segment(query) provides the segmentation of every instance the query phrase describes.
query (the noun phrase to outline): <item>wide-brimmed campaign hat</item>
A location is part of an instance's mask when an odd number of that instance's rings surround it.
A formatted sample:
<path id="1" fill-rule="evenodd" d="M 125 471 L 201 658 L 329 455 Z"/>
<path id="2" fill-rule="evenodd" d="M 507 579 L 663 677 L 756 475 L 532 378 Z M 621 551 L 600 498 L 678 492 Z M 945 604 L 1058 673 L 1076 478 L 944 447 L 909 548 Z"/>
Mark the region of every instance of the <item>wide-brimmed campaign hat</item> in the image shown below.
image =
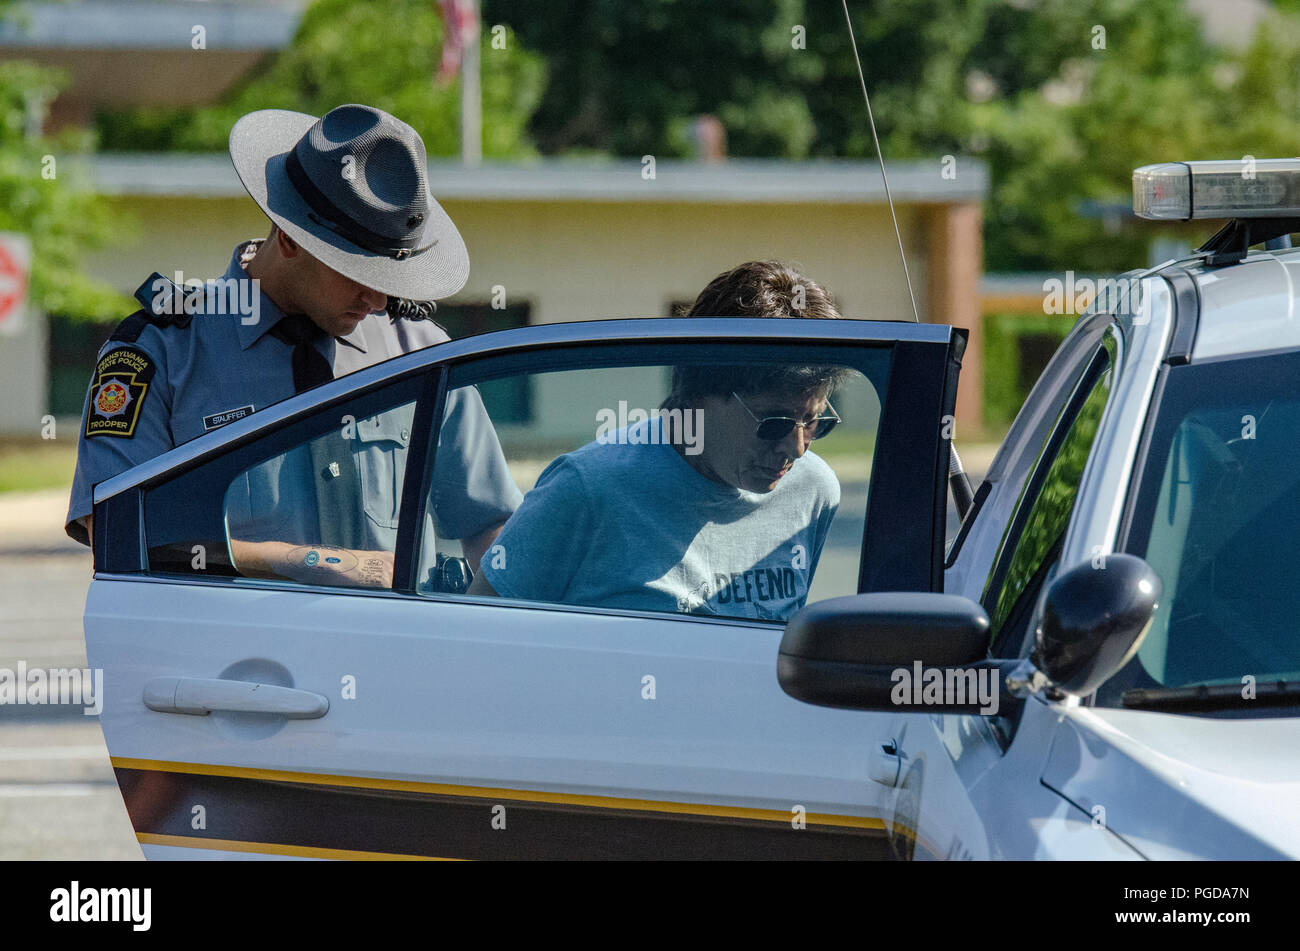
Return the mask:
<path id="1" fill-rule="evenodd" d="M 412 127 L 382 110 L 350 103 L 336 108 L 320 118 L 287 110 L 262 110 L 244 115 L 231 130 L 229 145 L 233 165 L 249 194 L 277 226 L 326 266 L 372 290 L 401 298 L 438 299 L 457 293 L 468 279 L 469 261 L 464 241 L 450 218 L 428 191 L 425 147 Z"/>

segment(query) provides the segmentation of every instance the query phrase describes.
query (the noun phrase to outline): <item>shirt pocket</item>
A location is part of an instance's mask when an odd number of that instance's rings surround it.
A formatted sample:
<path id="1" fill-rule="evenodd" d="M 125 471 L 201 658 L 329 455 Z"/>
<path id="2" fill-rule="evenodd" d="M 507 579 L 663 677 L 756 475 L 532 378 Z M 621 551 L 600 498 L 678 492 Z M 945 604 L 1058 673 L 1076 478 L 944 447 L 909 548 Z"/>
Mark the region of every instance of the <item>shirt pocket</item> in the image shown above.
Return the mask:
<path id="1" fill-rule="evenodd" d="M 363 508 L 368 519 L 381 528 L 395 529 L 398 524 L 407 455 L 414 412 L 414 407 L 400 407 L 376 416 L 357 420 L 355 451 L 357 467 L 363 498 Z"/>

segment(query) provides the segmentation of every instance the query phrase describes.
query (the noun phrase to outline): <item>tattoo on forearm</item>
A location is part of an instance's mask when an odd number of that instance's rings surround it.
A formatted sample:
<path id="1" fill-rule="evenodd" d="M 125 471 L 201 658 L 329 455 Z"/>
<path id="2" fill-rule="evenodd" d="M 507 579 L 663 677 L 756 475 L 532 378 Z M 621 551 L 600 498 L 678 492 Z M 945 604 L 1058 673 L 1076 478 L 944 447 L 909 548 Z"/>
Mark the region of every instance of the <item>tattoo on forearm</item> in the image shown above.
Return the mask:
<path id="1" fill-rule="evenodd" d="M 291 566 L 303 566 L 320 571 L 327 571 L 341 573 L 351 571 L 357 566 L 358 560 L 355 554 L 345 549 L 321 546 L 300 546 L 290 550 L 286 556 Z"/>
<path id="2" fill-rule="evenodd" d="M 365 584 L 379 587 L 386 586 L 384 561 L 379 558 L 367 558 L 363 562 L 361 567 L 358 571 L 358 575 Z"/>

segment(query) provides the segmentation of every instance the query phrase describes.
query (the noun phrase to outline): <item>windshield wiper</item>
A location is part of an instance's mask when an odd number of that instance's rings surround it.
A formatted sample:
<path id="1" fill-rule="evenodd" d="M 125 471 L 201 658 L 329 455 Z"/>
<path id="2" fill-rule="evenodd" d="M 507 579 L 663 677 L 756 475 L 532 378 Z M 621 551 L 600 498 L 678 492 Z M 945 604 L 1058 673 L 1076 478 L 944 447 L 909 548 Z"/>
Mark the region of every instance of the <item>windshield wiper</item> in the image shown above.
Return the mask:
<path id="1" fill-rule="evenodd" d="M 1122 707 L 1129 708 L 1185 712 L 1220 710 L 1252 705 L 1267 706 L 1290 706 L 1300 704 L 1300 682 L 1277 681 L 1259 681 L 1252 689 L 1253 696 L 1244 696 L 1245 684 L 1204 684 L 1175 687 L 1138 688 L 1127 690 L 1121 695 Z"/>

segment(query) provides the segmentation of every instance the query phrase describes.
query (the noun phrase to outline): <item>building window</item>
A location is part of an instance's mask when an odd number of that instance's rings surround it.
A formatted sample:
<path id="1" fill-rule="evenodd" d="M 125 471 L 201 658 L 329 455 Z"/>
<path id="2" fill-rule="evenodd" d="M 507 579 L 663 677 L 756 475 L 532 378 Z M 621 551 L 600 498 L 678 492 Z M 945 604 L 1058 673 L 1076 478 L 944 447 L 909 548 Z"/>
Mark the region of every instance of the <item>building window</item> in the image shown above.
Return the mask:
<path id="1" fill-rule="evenodd" d="M 503 308 L 493 308 L 489 303 L 473 302 L 439 302 L 434 318 L 453 339 L 524 326 L 530 323 L 531 303 L 525 302 L 512 304 Z M 489 416 L 498 423 L 532 423 L 534 402 L 530 377 L 519 376 L 509 381 L 508 385 L 494 387 L 483 392 L 483 399 Z"/>
<path id="2" fill-rule="evenodd" d="M 113 332 L 115 324 L 75 320 L 65 315 L 50 314 L 48 318 L 48 364 L 49 369 L 48 394 L 49 412 L 56 416 L 80 416 L 84 408 L 91 377 L 99 350 Z"/>

